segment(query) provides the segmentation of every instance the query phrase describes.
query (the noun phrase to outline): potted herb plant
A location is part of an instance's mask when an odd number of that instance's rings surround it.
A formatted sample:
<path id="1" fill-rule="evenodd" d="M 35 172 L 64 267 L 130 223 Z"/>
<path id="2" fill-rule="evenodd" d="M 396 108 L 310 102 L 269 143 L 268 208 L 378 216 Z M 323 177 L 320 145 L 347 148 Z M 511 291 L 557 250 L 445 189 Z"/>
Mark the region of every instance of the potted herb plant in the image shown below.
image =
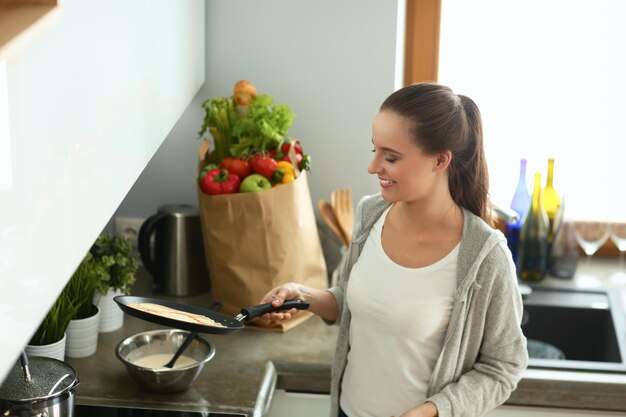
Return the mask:
<path id="1" fill-rule="evenodd" d="M 89 251 L 75 271 L 63 291 L 65 295 L 75 306 L 75 312 L 67 328 L 66 357 L 79 358 L 90 356 L 97 350 L 98 334 L 100 319 L 100 311 L 94 303 L 94 295 L 99 284 L 101 277 L 105 273 L 104 266 L 95 259 Z"/>
<path id="2" fill-rule="evenodd" d="M 123 294 L 128 295 L 136 279 L 137 265 L 136 257 L 129 242 L 125 239 L 109 234 L 102 234 L 96 241 L 90 251 L 94 258 L 102 267 L 96 293 L 94 297 L 94 302 L 101 311 L 99 332 L 103 333 L 117 330 L 123 326 L 123 313 L 113 300 L 114 296 Z"/>
<path id="3" fill-rule="evenodd" d="M 65 357 L 66 337 L 66 330 L 72 317 L 76 311 L 76 306 L 65 291 L 62 291 L 58 298 L 57 298 L 28 344 L 25 348 L 26 353 L 30 356 L 41 356 L 54 358 L 62 361 Z"/>

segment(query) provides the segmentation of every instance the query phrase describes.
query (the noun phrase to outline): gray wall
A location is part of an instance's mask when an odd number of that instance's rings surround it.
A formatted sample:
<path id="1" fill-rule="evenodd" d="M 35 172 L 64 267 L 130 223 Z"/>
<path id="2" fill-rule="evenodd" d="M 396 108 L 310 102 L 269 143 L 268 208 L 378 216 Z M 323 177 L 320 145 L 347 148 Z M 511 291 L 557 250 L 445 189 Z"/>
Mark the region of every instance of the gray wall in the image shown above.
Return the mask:
<path id="1" fill-rule="evenodd" d="M 181 117 L 118 209 L 115 215 L 145 217 L 153 213 L 159 205 L 173 202 L 197 205 L 194 180 L 196 173 L 198 139 L 197 134 L 203 119 L 202 101 L 210 97 L 231 95 L 234 83 L 243 78 L 254 83 L 260 93 L 272 94 L 278 104 L 288 104 L 297 117 L 289 134 L 301 139 L 306 152 L 312 154 L 312 168 L 309 179 L 313 203 L 321 198 L 329 199 L 330 191 L 337 187 L 352 187 L 355 198 L 378 191 L 377 181 L 365 171 L 371 155 L 371 122 L 380 104 L 394 89 L 398 2 L 374 0 L 314 1 L 252 0 L 209 0 L 207 4 L 206 83 Z M 112 231 L 112 221 L 106 229 Z"/>

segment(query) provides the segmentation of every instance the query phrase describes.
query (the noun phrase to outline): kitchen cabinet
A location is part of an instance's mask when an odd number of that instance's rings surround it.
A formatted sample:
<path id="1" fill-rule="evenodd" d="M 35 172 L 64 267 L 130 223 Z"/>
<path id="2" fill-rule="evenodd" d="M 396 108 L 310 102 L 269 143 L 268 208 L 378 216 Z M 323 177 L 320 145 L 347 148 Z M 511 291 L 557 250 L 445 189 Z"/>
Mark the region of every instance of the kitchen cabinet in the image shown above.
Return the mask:
<path id="1" fill-rule="evenodd" d="M 188 105 L 195 94 L 204 83 L 205 77 L 205 15 L 204 0 L 187 0 L 183 2 L 164 0 L 146 2 L 146 96 L 147 144 L 148 160 L 153 155 Z"/>
<path id="2" fill-rule="evenodd" d="M 288 392 L 282 389 L 275 389 L 272 396 L 272 400 L 266 417 L 291 417 L 296 415 L 300 417 L 313 417 L 328 416 L 330 412 L 330 395 L 324 394 L 313 394 L 293 392 Z"/>
<path id="3" fill-rule="evenodd" d="M 4 377 L 78 264 L 168 133 L 204 82 L 205 66 L 204 52 L 205 2 L 201 0 L 168 1 L 116 0 L 101 2 L 66 0 L 60 4 L 45 28 L 0 57 L 0 287 L 0 313 L 4 337 L 0 338 L 0 381 Z"/>
<path id="4" fill-rule="evenodd" d="M 280 389 L 276 389 L 273 394 L 271 404 L 268 411 L 267 417 L 291 417 L 297 415 L 301 417 L 316 417 L 329 415 L 330 409 L 330 395 L 290 392 Z M 504 405 L 492 410 L 485 414 L 485 417 L 580 417 L 623 416 L 623 412 L 610 412 L 579 410 L 561 408 L 527 407 L 510 406 Z"/>
<path id="5" fill-rule="evenodd" d="M 501 406 L 485 414 L 485 417 L 569 417 L 590 417 L 613 416 L 623 416 L 624 412 L 610 412 L 583 410 L 579 410 L 560 408 L 529 407 L 505 406 Z"/>

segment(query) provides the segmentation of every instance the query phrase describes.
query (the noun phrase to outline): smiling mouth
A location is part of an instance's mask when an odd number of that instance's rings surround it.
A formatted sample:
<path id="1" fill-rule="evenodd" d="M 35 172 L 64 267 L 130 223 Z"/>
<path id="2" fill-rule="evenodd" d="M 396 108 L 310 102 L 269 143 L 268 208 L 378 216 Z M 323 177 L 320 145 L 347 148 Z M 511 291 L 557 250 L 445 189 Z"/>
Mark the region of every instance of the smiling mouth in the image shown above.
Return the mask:
<path id="1" fill-rule="evenodd" d="M 395 183 L 394 181 L 382 179 L 379 178 L 379 183 L 380 181 L 381 186 L 389 186 Z"/>

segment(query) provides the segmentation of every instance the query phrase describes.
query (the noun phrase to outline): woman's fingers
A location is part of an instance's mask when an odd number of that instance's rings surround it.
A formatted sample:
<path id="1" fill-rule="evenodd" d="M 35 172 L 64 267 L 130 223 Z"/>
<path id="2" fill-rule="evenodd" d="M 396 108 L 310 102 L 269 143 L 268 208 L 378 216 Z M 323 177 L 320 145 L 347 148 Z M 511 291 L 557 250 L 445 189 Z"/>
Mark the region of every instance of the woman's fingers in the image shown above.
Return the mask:
<path id="1" fill-rule="evenodd" d="M 261 300 L 259 304 L 271 303 L 276 306 L 282 305 L 282 301 L 283 303 L 285 298 L 284 293 L 284 286 L 274 288 L 265 295 Z"/>
<path id="2" fill-rule="evenodd" d="M 285 300 L 289 299 L 294 298 L 295 294 L 294 295 L 295 292 L 290 285 L 286 285 L 282 287 L 281 287 L 278 293 L 274 298 L 272 302 L 273 305 L 277 307 L 282 305 L 283 304 Z"/>
<path id="3" fill-rule="evenodd" d="M 302 298 L 297 286 L 290 284 L 286 284 L 272 289 L 261 301 L 261 303 L 266 303 L 271 302 L 274 307 L 281 307 L 286 300 Z M 278 321 L 281 320 L 287 320 L 291 318 L 296 314 L 298 310 L 294 308 L 284 311 L 266 313 L 261 319 Z"/>
<path id="4" fill-rule="evenodd" d="M 298 311 L 297 309 L 293 308 L 286 311 L 275 312 L 271 313 L 267 313 L 261 317 L 264 319 L 267 320 L 281 321 L 279 320 L 288 320 L 292 318 Z"/>

